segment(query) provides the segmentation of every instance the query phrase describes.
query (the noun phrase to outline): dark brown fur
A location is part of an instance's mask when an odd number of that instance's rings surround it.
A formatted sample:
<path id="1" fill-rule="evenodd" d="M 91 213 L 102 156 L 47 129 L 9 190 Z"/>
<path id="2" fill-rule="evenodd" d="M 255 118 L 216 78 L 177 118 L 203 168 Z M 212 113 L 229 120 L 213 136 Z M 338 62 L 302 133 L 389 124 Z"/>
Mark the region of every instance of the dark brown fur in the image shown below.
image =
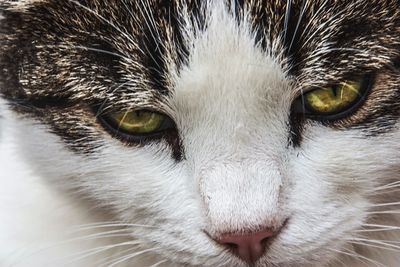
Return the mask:
<path id="1" fill-rule="evenodd" d="M 100 126 L 96 121 L 96 116 L 108 110 L 122 110 L 141 108 L 160 110 L 167 104 L 166 100 L 174 88 L 167 66 L 167 62 L 175 62 L 178 74 L 181 67 L 187 63 L 190 56 L 190 41 L 185 39 L 184 30 L 179 26 L 183 21 L 183 8 L 187 8 L 191 23 L 198 26 L 199 31 L 206 29 L 207 13 L 206 1 L 194 0 L 165 1 L 157 0 L 149 1 L 149 6 L 143 6 L 141 1 L 125 0 L 123 4 L 110 0 L 82 0 L 78 2 L 53 0 L 33 2 L 22 7 L 11 1 L 2 0 L 0 5 L 4 18 L 0 27 L 0 88 L 2 95 L 24 113 L 36 115 L 75 148 L 95 147 Z M 287 76 L 293 83 L 293 90 L 298 94 L 302 91 L 329 85 L 350 77 L 368 74 L 374 77 L 373 87 L 364 105 L 348 117 L 332 122 L 324 122 L 326 126 L 339 129 L 362 128 L 368 136 L 390 131 L 400 116 L 400 75 L 397 62 L 400 57 L 400 18 L 398 2 L 393 0 L 377 1 L 338 1 L 330 0 L 303 1 L 237 0 L 226 2 L 240 23 L 248 10 L 256 39 L 256 45 L 269 52 L 287 71 Z M 294 113 L 290 123 L 299 144 L 302 126 L 306 121 Z"/>

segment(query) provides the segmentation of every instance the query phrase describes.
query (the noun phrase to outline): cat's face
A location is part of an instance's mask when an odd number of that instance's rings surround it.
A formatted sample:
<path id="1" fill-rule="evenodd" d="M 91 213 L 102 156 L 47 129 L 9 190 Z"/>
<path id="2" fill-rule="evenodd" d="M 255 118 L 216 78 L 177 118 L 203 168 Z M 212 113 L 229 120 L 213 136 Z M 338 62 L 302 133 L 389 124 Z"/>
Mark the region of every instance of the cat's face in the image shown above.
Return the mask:
<path id="1" fill-rule="evenodd" d="M 181 0 L 173 1 L 53 0 L 31 1 L 7 2 L 8 11 L 3 12 L 0 71 L 2 91 L 18 115 L 26 155 L 41 175 L 53 183 L 94 201 L 112 213 L 115 220 L 149 227 L 132 226 L 131 235 L 156 254 L 176 264 L 211 266 L 246 266 L 244 262 L 225 246 L 212 239 L 221 240 L 227 235 L 248 234 L 267 229 L 275 234 L 264 243 L 265 251 L 256 262 L 258 266 L 322 265 L 339 256 L 338 251 L 351 253 L 347 239 L 357 234 L 364 224 L 373 222 L 369 212 L 371 205 L 384 201 L 379 196 L 378 186 L 398 179 L 400 156 L 398 121 L 400 110 L 400 73 L 398 69 L 400 46 L 400 15 L 397 1 L 249 1 L 211 1 Z M 173 122 L 167 130 L 150 137 L 143 138 L 112 126 L 107 120 L 111 114 L 130 110 L 146 110 L 164 114 Z M 355 82 L 358 88 L 355 101 L 339 102 L 339 109 L 316 114 L 306 92 Z"/>

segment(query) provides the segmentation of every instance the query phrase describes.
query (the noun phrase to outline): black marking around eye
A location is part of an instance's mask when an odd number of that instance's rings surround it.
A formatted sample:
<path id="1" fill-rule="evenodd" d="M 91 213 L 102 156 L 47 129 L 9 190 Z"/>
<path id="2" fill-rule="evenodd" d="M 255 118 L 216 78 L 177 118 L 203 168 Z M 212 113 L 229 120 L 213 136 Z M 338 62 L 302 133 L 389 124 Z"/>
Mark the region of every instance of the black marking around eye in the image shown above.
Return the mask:
<path id="1" fill-rule="evenodd" d="M 166 78 L 170 73 L 165 59 L 174 52 L 178 56 L 174 59 L 177 71 L 188 62 L 190 49 L 181 28 L 182 20 L 182 6 L 188 6 L 189 20 L 201 30 L 206 30 L 206 13 L 207 1 L 197 0 L 156 1 L 125 1 L 129 9 L 110 0 L 96 0 L 76 1 L 98 12 L 136 40 L 138 47 L 134 47 L 124 35 L 102 19 L 70 1 L 36 1 L 25 10 L 15 11 L 2 11 L 4 18 L 0 26 L 0 81 L 1 93 L 13 101 L 45 109 L 56 105 L 59 100 L 73 106 L 79 103 L 89 106 L 105 103 L 119 108 L 126 107 L 127 103 L 146 104 L 158 101 L 161 97 L 169 95 L 175 86 Z M 251 23 L 256 35 L 256 43 L 275 57 L 283 49 L 288 63 L 288 75 L 300 83 L 313 84 L 313 82 L 339 79 L 350 71 L 373 71 L 387 64 L 386 58 L 397 58 L 400 50 L 397 31 L 400 24 L 398 17 L 394 18 L 398 6 L 393 8 L 395 1 L 372 1 L 356 10 L 348 9 L 350 1 L 273 1 L 267 0 L 253 1 L 235 0 L 235 9 L 231 12 L 240 22 L 245 10 L 249 11 Z M 367 117 L 365 126 L 380 121 L 381 129 L 387 126 L 382 120 L 386 115 L 376 109 Z M 310 56 L 324 40 L 331 44 L 332 51 L 320 54 L 313 62 Z M 391 117 L 387 119 L 392 125 L 397 114 L 389 108 L 397 105 L 390 100 L 382 101 L 384 109 Z M 301 128 L 295 126 L 292 130 L 295 140 L 301 140 Z M 116 86 L 130 79 L 132 83 L 115 91 Z M 276 52 L 270 45 L 275 41 L 282 42 Z M 349 50 L 339 51 L 344 48 L 367 50 L 364 54 Z M 149 13 L 154 21 L 144 19 L 143 10 Z M 142 7 L 143 2 L 152 3 L 149 8 Z M 324 29 L 316 30 L 323 23 L 327 23 Z M 74 48 L 61 47 L 66 45 L 78 46 Z M 343 9 L 347 16 L 339 14 Z M 367 34 L 368 39 L 360 39 Z M 111 52 L 104 54 L 100 50 Z M 228 6 L 233 1 L 226 1 Z M 391 92 L 395 87 L 388 87 Z M 359 26 L 355 31 L 354 24 Z M 296 123 L 302 120 L 294 119 Z M 313 34 L 312 39 L 306 40 Z"/>
<path id="2" fill-rule="evenodd" d="M 178 1 L 163 1 L 145 10 L 138 10 L 140 3 L 133 1 L 126 1 L 126 7 L 107 1 L 93 1 L 78 2 L 109 20 L 110 24 L 95 14 L 70 1 L 51 1 L 33 3 L 28 9 L 19 11 L 3 10 L 4 22 L 1 26 L 1 30 L 4 34 L 0 39 L 2 53 L 0 57 L 0 79 L 1 93 L 11 101 L 16 111 L 33 115 L 50 126 L 55 133 L 65 137 L 66 142 L 75 148 L 82 146 L 86 152 L 92 141 L 90 137 L 84 138 L 84 134 L 97 136 L 84 130 L 84 123 L 79 123 L 79 116 L 73 116 L 75 106 L 84 105 L 88 108 L 101 104 L 105 107 L 126 108 L 129 103 L 150 105 L 154 101 L 160 101 L 160 94 L 167 95 L 173 90 L 166 78 L 169 73 L 165 60 L 169 53 L 177 53 L 176 69 L 187 63 L 188 53 L 183 35 L 180 30 L 182 20 L 180 12 L 183 3 Z M 193 22 L 202 23 L 205 19 L 201 6 L 202 0 L 187 1 L 189 12 L 193 17 Z M 176 160 L 182 158 L 182 151 L 172 138 L 167 138 L 173 149 Z M 168 42 L 173 42 L 174 51 L 169 50 Z M 50 109 L 54 116 L 48 116 Z M 144 18 L 151 20 L 145 23 Z M 127 82 L 126 86 L 119 86 Z"/>
<path id="3" fill-rule="evenodd" d="M 289 119 L 288 128 L 290 133 L 289 136 L 289 145 L 296 147 L 300 146 L 301 143 L 303 139 L 303 133 L 305 120 L 305 116 L 303 114 L 296 112 L 292 109 Z"/>
<path id="4" fill-rule="evenodd" d="M 360 114 L 356 115 L 355 121 L 347 128 L 362 130 L 366 136 L 371 137 L 390 132 L 398 127 L 398 121 L 400 117 L 400 102 L 398 101 L 400 98 L 400 77 L 398 69 L 389 68 L 381 71 L 384 73 L 376 80 L 373 91 L 369 95 L 364 110 L 361 110 Z"/>

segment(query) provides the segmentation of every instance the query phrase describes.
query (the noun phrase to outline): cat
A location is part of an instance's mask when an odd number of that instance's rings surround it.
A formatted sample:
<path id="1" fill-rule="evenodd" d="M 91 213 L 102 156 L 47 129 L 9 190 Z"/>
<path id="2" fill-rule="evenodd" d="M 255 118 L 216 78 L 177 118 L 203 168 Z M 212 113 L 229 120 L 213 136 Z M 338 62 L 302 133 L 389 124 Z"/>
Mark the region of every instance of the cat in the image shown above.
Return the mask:
<path id="1" fill-rule="evenodd" d="M 399 2 L 394 0 L 141 0 L 0 0 L 0 178 L 0 265 L 39 267 L 62 266 L 84 267 L 113 266 L 147 267 L 168 266 L 273 266 L 277 267 L 300 266 L 384 266 L 395 267 L 400 265 L 399 203 L 400 179 L 400 11 Z"/>

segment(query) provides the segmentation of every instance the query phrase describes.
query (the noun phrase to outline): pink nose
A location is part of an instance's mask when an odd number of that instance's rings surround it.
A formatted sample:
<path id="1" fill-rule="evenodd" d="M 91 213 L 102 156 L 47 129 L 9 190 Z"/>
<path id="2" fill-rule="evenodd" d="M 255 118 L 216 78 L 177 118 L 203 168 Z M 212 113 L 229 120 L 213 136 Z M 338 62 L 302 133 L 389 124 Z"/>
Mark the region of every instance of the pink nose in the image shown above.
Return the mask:
<path id="1" fill-rule="evenodd" d="M 253 263 L 263 256 L 265 251 L 268 240 L 275 235 L 275 232 L 268 230 L 260 231 L 260 232 L 241 235 L 239 234 L 230 234 L 224 235 L 216 241 L 220 244 L 229 247 L 236 254 L 242 259 L 249 263 Z"/>

